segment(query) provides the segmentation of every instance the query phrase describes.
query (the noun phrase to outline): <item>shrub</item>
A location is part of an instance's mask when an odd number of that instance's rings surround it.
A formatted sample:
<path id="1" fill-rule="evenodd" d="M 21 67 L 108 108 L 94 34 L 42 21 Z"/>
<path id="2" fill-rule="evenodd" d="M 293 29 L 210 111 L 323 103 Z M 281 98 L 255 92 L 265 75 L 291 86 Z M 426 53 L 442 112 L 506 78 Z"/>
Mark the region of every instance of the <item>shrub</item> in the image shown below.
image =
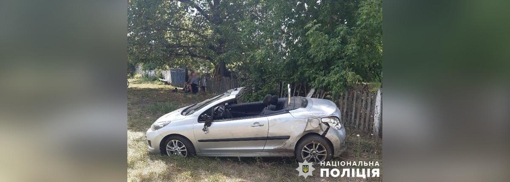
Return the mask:
<path id="1" fill-rule="evenodd" d="M 132 77 L 136 79 L 140 79 L 144 76 L 141 74 L 136 74 Z"/>
<path id="2" fill-rule="evenodd" d="M 156 77 L 152 77 L 147 74 L 143 74 L 142 78 L 140 79 L 145 82 L 150 82 L 158 80 L 158 78 Z"/>
<path id="3" fill-rule="evenodd" d="M 128 61 L 127 70 L 128 77 L 133 77 L 136 70 L 136 65 L 133 63 Z"/>
<path id="4" fill-rule="evenodd" d="M 156 77 L 159 78 L 163 78 L 163 75 L 161 70 L 157 70 L 156 73 Z"/>
<path id="5" fill-rule="evenodd" d="M 155 70 L 157 68 L 156 64 L 152 63 L 144 63 L 142 67 L 143 70 Z"/>

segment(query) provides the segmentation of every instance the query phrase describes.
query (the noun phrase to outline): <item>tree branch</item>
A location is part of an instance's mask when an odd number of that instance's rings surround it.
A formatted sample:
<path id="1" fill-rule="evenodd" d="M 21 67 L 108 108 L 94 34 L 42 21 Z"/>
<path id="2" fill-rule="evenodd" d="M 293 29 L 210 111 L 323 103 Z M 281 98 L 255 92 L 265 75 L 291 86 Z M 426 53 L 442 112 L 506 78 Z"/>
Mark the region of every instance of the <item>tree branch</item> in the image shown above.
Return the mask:
<path id="1" fill-rule="evenodd" d="M 194 57 L 203 59 L 208 60 L 212 63 L 214 64 L 214 62 L 212 58 L 208 56 L 204 56 L 198 55 L 192 52 L 191 51 L 188 47 L 188 54 L 192 57 Z"/>
<path id="2" fill-rule="evenodd" d="M 169 44 L 165 46 L 167 49 L 180 48 L 200 48 L 201 46 L 190 45 L 174 44 Z"/>
<path id="3" fill-rule="evenodd" d="M 183 31 L 187 31 L 195 34 L 205 39 L 207 38 L 207 36 L 200 33 L 198 31 L 185 28 L 174 26 L 170 26 L 171 29 L 175 29 Z"/>
<path id="4" fill-rule="evenodd" d="M 190 0 L 177 0 L 181 2 L 189 5 L 196 9 L 197 9 L 198 12 L 208 20 L 210 21 L 209 15 L 201 8 L 194 2 L 193 2 Z"/>
<path id="5" fill-rule="evenodd" d="M 201 48 L 201 46 L 186 45 L 176 44 L 171 44 L 164 46 L 169 49 L 176 49 L 177 47 L 177 50 L 173 51 L 168 55 L 173 56 L 184 56 L 182 57 L 188 56 L 192 57 L 197 58 L 208 60 L 213 63 L 214 63 L 213 59 L 211 57 L 204 55 L 199 55 L 191 51 L 191 48 Z M 183 49 L 178 49 L 181 48 Z"/>
<path id="6" fill-rule="evenodd" d="M 212 1 L 208 1 L 210 0 L 207 1 L 210 9 L 214 8 L 213 7 Z"/>

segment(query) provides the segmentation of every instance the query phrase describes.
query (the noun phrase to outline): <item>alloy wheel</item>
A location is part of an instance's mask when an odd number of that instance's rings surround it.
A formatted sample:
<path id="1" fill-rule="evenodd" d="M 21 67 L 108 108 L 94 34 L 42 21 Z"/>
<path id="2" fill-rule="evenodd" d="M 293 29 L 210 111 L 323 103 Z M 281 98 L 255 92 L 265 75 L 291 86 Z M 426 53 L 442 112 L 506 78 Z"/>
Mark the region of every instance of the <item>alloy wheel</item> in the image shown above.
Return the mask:
<path id="1" fill-rule="evenodd" d="M 179 140 L 171 140 L 167 143 L 166 147 L 166 151 L 168 156 L 174 155 L 186 157 L 188 155 L 188 151 L 187 150 L 186 145 Z"/>
<path id="2" fill-rule="evenodd" d="M 327 156 L 327 150 L 325 146 L 318 142 L 313 141 L 311 142 L 310 142 L 305 145 L 304 146 L 301 152 L 301 157 L 305 160 L 311 162 L 318 162 L 325 161 L 325 160 Z"/>

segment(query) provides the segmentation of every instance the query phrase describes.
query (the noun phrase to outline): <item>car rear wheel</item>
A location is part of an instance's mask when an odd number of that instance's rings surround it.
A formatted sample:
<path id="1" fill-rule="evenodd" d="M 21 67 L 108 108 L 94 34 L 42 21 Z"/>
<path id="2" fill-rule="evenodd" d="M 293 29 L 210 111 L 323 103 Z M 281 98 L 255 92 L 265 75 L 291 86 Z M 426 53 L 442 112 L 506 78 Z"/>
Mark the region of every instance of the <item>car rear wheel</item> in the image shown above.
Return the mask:
<path id="1" fill-rule="evenodd" d="M 189 157 L 195 155 L 195 150 L 193 146 L 190 141 L 183 137 L 179 136 L 171 136 L 166 140 L 165 151 L 168 156 L 176 156 Z"/>
<path id="2" fill-rule="evenodd" d="M 300 142 L 297 147 L 296 155 L 296 159 L 300 162 L 306 161 L 311 162 L 318 163 L 316 162 L 326 161 L 330 160 L 332 156 L 332 150 L 330 146 L 327 141 L 323 137 L 315 135 L 311 135 L 313 136 L 308 136 L 301 141 Z"/>

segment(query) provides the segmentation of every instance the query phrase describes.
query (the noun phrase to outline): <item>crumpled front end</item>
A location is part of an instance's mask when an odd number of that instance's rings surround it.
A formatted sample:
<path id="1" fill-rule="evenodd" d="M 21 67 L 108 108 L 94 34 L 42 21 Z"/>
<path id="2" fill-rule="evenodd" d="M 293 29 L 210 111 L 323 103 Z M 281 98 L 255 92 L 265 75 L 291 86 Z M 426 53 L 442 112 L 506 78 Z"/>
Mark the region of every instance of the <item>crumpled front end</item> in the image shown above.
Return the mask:
<path id="1" fill-rule="evenodd" d="M 316 133 L 326 138 L 331 142 L 333 149 L 333 156 L 336 157 L 340 156 L 346 149 L 347 148 L 346 143 L 346 132 L 344 127 L 343 126 L 339 129 L 335 129 L 334 127 L 331 127 L 326 124 L 321 122 L 321 118 L 312 118 L 308 119 L 307 125 L 303 133 Z"/>

